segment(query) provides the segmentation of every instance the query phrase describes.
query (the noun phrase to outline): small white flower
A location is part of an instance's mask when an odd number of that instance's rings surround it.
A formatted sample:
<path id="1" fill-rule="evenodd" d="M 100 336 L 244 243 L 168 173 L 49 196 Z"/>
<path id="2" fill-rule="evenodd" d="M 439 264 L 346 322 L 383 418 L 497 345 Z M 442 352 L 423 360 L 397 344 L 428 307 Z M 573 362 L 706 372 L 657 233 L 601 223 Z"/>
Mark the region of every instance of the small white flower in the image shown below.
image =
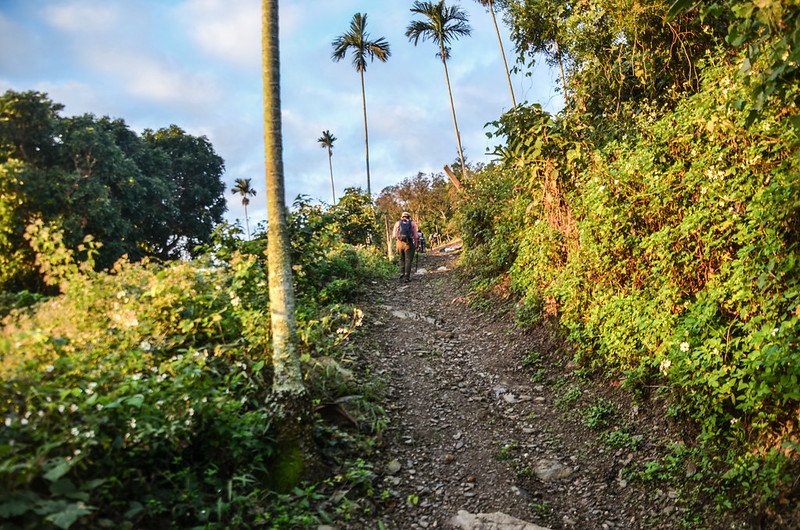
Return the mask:
<path id="1" fill-rule="evenodd" d="M 85 432 L 84 435 L 87 439 L 90 439 L 95 437 L 95 432 L 90 430 Z"/>
<path id="2" fill-rule="evenodd" d="M 28 419 L 24 418 L 23 417 L 20 421 L 21 425 L 24 425 L 22 426 L 28 425 L 29 421 Z"/>
<path id="3" fill-rule="evenodd" d="M 733 418 L 730 420 L 730 424 L 733 425 L 737 424 L 739 420 L 738 418 Z"/>
<path id="4" fill-rule="evenodd" d="M 119 291 L 116 295 L 117 299 L 121 299 L 125 297 L 127 293 L 125 292 L 127 291 L 121 290 L 123 291 Z"/>
<path id="5" fill-rule="evenodd" d="M 96 410 L 101 411 L 103 409 L 103 405 L 99 403 L 97 404 L 96 405 Z"/>
<path id="6" fill-rule="evenodd" d="M 667 359 L 663 359 L 660 363 L 659 368 L 661 372 L 666 376 L 671 366 L 671 360 Z"/>
<path id="7" fill-rule="evenodd" d="M 195 413 L 195 412 L 193 408 L 189 408 L 188 413 L 190 417 L 194 415 Z"/>
<path id="8" fill-rule="evenodd" d="M 236 296 L 231 299 L 231 305 L 234 307 L 236 307 L 240 305 L 241 301 L 239 297 L 237 296 Z"/>
<path id="9" fill-rule="evenodd" d="M 80 432 L 78 428 L 76 427 L 74 427 L 70 429 L 70 433 L 71 435 L 76 437 L 79 436 Z"/>
<path id="10" fill-rule="evenodd" d="M 6 417 L 5 420 L 5 425 L 6 427 L 10 427 L 12 425 L 13 421 L 11 417 Z"/>
<path id="11" fill-rule="evenodd" d="M 75 449 L 74 452 L 74 456 L 76 456 L 80 455 L 82 451 L 79 449 Z"/>
<path id="12" fill-rule="evenodd" d="M 135 429 L 136 427 L 136 420 L 135 418 L 131 418 L 129 421 L 129 424 L 132 429 Z"/>
<path id="13" fill-rule="evenodd" d="M 680 350 L 685 353 L 686 351 L 687 353 L 690 349 L 690 346 L 688 342 L 682 342 L 680 345 Z"/>
<path id="14" fill-rule="evenodd" d="M 132 379 L 132 380 L 137 381 L 141 379 L 142 375 L 139 373 L 135 374 L 133 374 Z"/>
<path id="15" fill-rule="evenodd" d="M 774 328 L 772 332 L 772 336 L 776 336 L 779 331 L 779 328 Z"/>
<path id="16" fill-rule="evenodd" d="M 45 372 L 50 373 L 54 370 L 54 366 L 52 365 L 47 365 L 45 368 Z"/>
<path id="17" fill-rule="evenodd" d="M 73 403 L 74 404 L 70 404 L 69 408 L 70 412 L 75 412 L 78 410 L 78 406 L 77 405 Z"/>
<path id="18" fill-rule="evenodd" d="M 152 344 L 147 340 L 142 340 L 139 345 L 140 349 L 146 352 L 148 352 L 152 351 Z"/>

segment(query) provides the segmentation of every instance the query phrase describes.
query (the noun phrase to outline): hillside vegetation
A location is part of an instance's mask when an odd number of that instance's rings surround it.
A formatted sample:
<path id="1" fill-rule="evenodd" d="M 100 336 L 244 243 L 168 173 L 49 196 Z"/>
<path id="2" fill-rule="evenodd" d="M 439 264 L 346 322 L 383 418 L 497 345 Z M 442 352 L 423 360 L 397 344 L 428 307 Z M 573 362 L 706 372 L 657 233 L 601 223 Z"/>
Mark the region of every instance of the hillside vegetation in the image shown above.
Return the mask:
<path id="1" fill-rule="evenodd" d="M 521 51 L 551 49 L 535 39 L 544 35 L 560 45 L 561 54 L 551 58 L 567 65 L 567 106 L 557 117 L 535 105 L 518 107 L 494 124 L 502 161 L 470 179 L 458 213 L 467 252 L 466 260 L 479 290 L 509 289 L 519 297 L 518 318 L 525 323 L 554 315 L 567 334 L 580 366 L 610 379 L 619 378 L 637 397 L 670 397 L 672 414 L 698 425 L 697 433 L 675 442 L 679 465 L 664 465 L 659 476 L 690 477 L 726 507 L 771 510 L 796 498 L 800 431 L 800 125 L 797 36 L 800 25 L 796 3 L 734 1 L 717 4 L 701 3 L 686 14 L 689 2 L 677 2 L 672 8 L 635 2 L 554 2 L 548 19 L 542 2 L 511 2 L 507 16 Z"/>

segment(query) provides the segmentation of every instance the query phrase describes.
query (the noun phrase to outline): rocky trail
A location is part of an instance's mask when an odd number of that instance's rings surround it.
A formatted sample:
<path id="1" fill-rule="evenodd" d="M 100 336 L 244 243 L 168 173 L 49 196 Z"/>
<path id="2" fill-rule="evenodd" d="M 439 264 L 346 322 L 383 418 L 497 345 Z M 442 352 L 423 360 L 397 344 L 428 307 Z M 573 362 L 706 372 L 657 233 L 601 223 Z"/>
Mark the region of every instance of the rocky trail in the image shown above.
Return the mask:
<path id="1" fill-rule="evenodd" d="M 630 479 L 626 471 L 661 454 L 675 434 L 658 404 L 637 405 L 629 400 L 614 381 L 589 381 L 571 362 L 571 357 L 544 327 L 524 331 L 514 326 L 512 313 L 507 310 L 480 311 L 469 306 L 454 267 L 457 249 L 422 254 L 418 271 L 407 285 L 397 280 L 377 284 L 364 305 L 367 331 L 356 338 L 355 345 L 374 376 L 386 380 L 390 424 L 383 436 L 384 448 L 379 465 L 383 484 L 392 494 L 380 509 L 384 526 L 397 529 L 440 528 L 485 529 L 589 529 L 686 528 L 690 512 L 680 503 L 678 492 Z M 349 523 L 348 528 L 376 528 L 374 522 Z"/>

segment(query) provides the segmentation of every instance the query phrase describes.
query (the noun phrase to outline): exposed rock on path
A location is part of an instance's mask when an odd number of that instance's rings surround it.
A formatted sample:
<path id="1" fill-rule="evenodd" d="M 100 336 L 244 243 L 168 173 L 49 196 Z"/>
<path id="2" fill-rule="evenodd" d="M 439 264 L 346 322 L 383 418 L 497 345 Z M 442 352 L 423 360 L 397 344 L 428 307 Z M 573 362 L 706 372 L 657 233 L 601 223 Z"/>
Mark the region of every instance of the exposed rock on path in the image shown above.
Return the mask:
<path id="1" fill-rule="evenodd" d="M 649 446 L 617 449 L 598 441 L 598 432 L 583 425 L 580 415 L 559 400 L 570 380 L 561 374 L 568 372 L 561 366 L 542 366 L 547 373 L 531 381 L 533 370 L 522 362 L 529 354 L 550 351 L 559 347 L 544 329 L 525 332 L 515 328 L 509 314 L 489 316 L 466 305 L 465 292 L 452 271 L 454 256 L 427 253 L 419 261 L 426 271 L 413 277 L 409 285 L 394 281 L 378 285 L 365 309 L 366 332 L 357 337 L 355 345 L 369 362 L 372 374 L 387 381 L 390 425 L 384 436 L 386 447 L 382 465 L 383 487 L 392 493 L 380 516 L 388 527 L 405 530 L 419 528 L 506 529 L 533 530 L 542 527 L 588 529 L 680 528 L 683 513 L 672 492 L 650 491 L 637 484 L 629 484 L 622 470 L 635 458 L 644 458 Z M 653 431 L 664 433 L 654 421 Z"/>

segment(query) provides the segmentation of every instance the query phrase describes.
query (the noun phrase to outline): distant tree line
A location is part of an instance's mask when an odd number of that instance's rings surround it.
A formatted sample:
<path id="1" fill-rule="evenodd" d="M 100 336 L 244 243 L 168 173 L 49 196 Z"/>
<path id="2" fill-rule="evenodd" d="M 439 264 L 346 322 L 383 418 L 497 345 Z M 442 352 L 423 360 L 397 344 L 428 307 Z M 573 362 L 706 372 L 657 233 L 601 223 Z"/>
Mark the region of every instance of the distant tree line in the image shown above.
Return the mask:
<path id="1" fill-rule="evenodd" d="M 205 136 L 194 137 L 175 125 L 137 134 L 122 120 L 88 114 L 67 117 L 59 115 L 64 107 L 39 91 L 17 92 L 9 90 L 0 97 L 0 290 L 39 289 L 41 285 L 33 254 L 24 238 L 25 227 L 34 218 L 59 225 L 69 246 L 76 249 L 88 234 L 102 245 L 94 261 L 100 269 L 110 266 L 123 255 L 136 262 L 146 256 L 165 259 L 193 256 L 196 246 L 209 242 L 214 226 L 220 222 L 226 209 L 222 177 L 224 162 Z"/>

